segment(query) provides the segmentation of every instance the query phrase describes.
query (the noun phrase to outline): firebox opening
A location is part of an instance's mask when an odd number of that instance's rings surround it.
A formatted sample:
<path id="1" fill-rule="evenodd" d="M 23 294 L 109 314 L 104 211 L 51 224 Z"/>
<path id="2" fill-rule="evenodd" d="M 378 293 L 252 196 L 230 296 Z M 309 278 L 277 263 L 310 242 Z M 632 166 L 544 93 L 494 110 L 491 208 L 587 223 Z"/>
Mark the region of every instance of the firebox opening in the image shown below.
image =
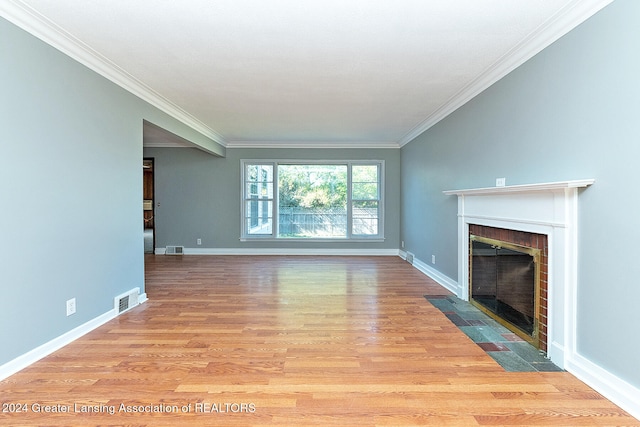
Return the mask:
<path id="1" fill-rule="evenodd" d="M 538 320 L 539 316 L 539 268 L 540 250 L 493 239 L 470 235 L 470 301 L 477 307 L 521 337 L 539 348 Z"/>

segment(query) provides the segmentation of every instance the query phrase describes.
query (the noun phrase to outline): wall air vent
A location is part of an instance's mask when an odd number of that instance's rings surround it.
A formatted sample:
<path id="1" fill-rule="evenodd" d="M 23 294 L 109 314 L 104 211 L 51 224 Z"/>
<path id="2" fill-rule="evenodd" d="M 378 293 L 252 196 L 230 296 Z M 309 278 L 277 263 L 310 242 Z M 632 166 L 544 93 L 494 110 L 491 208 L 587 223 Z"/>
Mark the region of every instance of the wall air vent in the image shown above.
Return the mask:
<path id="1" fill-rule="evenodd" d="M 139 304 L 139 288 L 135 288 L 131 290 L 114 298 L 114 307 L 117 314 L 120 314 L 131 309 Z"/>
<path id="2" fill-rule="evenodd" d="M 414 254 L 410 252 L 407 252 L 406 255 L 406 261 L 411 264 L 413 264 L 414 258 Z"/>
<path id="3" fill-rule="evenodd" d="M 184 247 L 182 246 L 167 246 L 166 249 L 165 254 L 168 255 L 183 255 L 184 251 Z"/>

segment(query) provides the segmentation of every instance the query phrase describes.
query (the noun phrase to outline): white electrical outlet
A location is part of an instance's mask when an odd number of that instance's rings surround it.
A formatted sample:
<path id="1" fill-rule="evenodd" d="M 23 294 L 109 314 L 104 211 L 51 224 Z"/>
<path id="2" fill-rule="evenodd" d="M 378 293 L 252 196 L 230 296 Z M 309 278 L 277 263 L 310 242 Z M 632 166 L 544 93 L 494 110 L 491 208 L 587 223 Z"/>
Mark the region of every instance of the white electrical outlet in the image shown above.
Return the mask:
<path id="1" fill-rule="evenodd" d="M 431 260 L 432 264 L 436 264 L 436 259 L 435 255 L 432 255 Z"/>
<path id="2" fill-rule="evenodd" d="M 504 178 L 496 178 L 496 187 L 504 187 L 506 184 L 506 178 L 502 177 Z"/>
<path id="3" fill-rule="evenodd" d="M 197 241 L 197 245 L 201 245 L 202 243 L 202 242 L 201 238 L 198 238 Z"/>
<path id="4" fill-rule="evenodd" d="M 76 300 L 77 299 L 73 298 L 66 301 L 66 315 L 69 316 L 75 313 L 76 313 Z"/>
<path id="5" fill-rule="evenodd" d="M 404 250 L 405 245 L 404 241 L 401 241 L 401 248 L 403 248 Z"/>

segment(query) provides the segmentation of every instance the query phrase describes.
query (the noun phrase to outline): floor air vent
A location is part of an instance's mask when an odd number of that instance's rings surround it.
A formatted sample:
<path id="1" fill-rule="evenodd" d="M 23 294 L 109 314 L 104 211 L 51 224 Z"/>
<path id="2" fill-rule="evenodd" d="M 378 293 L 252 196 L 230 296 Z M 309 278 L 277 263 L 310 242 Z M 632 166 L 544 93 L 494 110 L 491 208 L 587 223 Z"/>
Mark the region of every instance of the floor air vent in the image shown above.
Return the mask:
<path id="1" fill-rule="evenodd" d="M 138 305 L 139 301 L 138 302 L 139 292 L 139 288 L 135 288 L 130 291 L 124 294 L 115 297 L 114 302 L 116 313 L 120 314 Z"/>
<path id="2" fill-rule="evenodd" d="M 165 254 L 168 255 L 182 255 L 184 252 L 184 247 L 182 246 L 167 246 L 166 249 Z"/>

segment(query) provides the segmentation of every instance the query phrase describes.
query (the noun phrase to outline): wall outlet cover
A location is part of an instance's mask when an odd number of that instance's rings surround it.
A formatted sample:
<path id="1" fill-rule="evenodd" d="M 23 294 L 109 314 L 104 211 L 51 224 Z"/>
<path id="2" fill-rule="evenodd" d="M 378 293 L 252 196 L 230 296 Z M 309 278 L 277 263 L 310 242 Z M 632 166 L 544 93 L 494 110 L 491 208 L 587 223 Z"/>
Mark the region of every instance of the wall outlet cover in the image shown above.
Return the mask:
<path id="1" fill-rule="evenodd" d="M 69 316 L 76 313 L 76 299 L 74 298 L 67 300 L 66 305 L 66 315 Z"/>

